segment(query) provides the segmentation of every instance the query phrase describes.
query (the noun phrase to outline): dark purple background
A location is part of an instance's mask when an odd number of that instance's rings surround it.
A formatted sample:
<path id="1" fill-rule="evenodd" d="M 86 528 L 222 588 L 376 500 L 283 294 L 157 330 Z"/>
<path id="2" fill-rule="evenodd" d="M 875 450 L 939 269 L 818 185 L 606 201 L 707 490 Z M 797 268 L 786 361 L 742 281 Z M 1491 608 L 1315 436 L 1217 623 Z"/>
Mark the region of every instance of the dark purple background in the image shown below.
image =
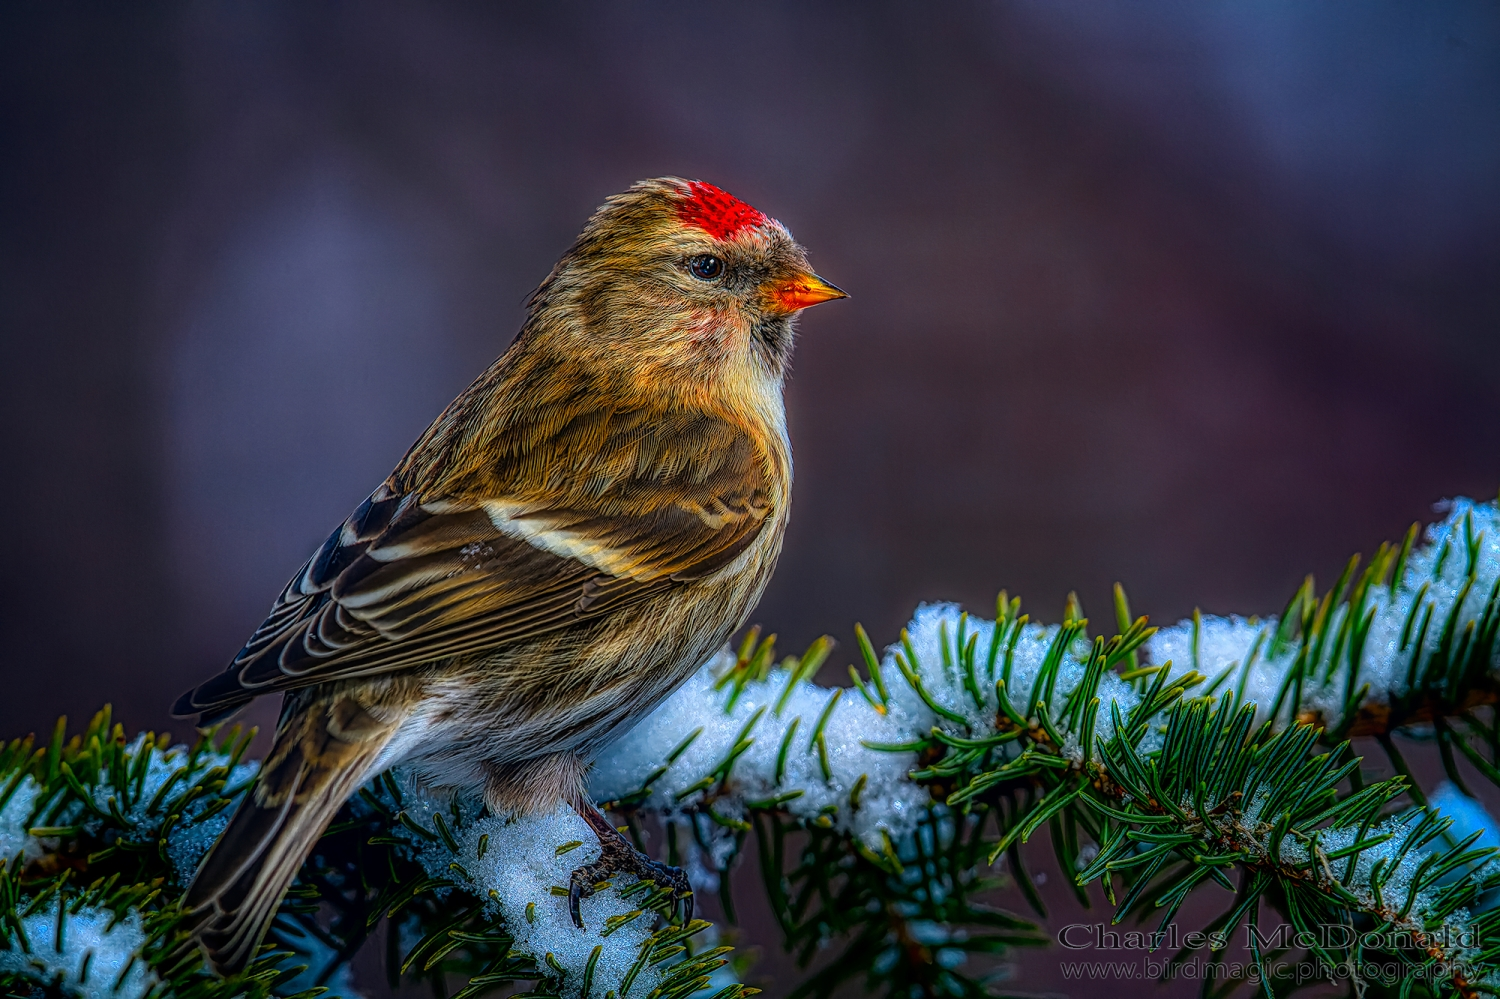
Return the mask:
<path id="1" fill-rule="evenodd" d="M 757 618 L 795 647 L 828 630 L 848 648 L 855 619 L 888 642 L 920 598 L 956 598 L 983 612 L 1002 585 L 1054 620 L 1070 588 L 1103 620 L 1111 582 L 1124 581 L 1137 608 L 1166 623 L 1191 612 L 1275 612 L 1308 570 L 1327 580 L 1350 553 L 1396 535 L 1445 495 L 1492 496 L 1500 482 L 1500 8 L 1494 3 L 1035 3 L 1008 4 L 393 4 L 8 4 L 0 15 L 0 331 L 0 426 L 5 444 L 1 734 L 19 733 L 112 700 L 129 728 L 163 726 L 172 696 L 226 661 L 312 547 L 379 481 L 422 427 L 509 342 L 526 297 L 598 202 L 640 177 L 670 173 L 712 180 L 789 224 L 822 273 L 854 296 L 807 314 L 788 398 L 799 478 L 786 554 Z"/>

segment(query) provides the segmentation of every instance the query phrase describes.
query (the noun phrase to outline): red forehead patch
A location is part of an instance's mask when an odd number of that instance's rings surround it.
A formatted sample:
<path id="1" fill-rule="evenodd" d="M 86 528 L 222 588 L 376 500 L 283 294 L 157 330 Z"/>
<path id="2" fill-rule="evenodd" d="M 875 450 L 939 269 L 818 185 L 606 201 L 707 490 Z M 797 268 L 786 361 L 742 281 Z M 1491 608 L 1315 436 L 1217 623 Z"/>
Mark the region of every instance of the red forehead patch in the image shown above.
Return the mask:
<path id="1" fill-rule="evenodd" d="M 764 223 L 768 219 L 763 213 L 714 186 L 698 180 L 688 184 L 689 194 L 677 207 L 678 219 L 685 224 L 699 227 L 716 239 L 729 238 L 744 230 Z"/>

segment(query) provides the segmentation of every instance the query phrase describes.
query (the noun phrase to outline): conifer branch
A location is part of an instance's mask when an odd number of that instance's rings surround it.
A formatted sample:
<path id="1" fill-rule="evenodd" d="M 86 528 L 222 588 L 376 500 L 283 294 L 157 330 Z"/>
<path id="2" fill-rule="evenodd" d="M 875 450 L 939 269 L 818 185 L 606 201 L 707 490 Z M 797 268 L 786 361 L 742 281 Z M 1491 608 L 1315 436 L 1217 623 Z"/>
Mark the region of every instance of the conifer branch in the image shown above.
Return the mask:
<path id="1" fill-rule="evenodd" d="M 1500 725 L 1495 721 L 1497 633 L 1500 629 L 1500 512 L 1460 501 L 1419 545 L 1416 529 L 1320 593 L 1309 579 L 1274 619 L 1203 617 L 1156 630 L 1115 590 L 1114 635 L 1091 636 L 1079 601 L 1070 596 L 1058 625 L 1036 624 L 1003 592 L 990 622 L 946 605 L 926 606 L 882 656 L 861 628 L 851 689 L 819 688 L 811 678 L 833 650 L 828 640 L 778 663 L 773 639 L 752 631 L 738 651 L 717 658 L 607 753 L 592 786 L 643 846 L 654 823 L 665 831 L 666 853 L 734 919 L 728 872 L 748 841 L 757 843 L 761 883 L 789 950 L 805 966 L 828 945 L 836 952 L 792 994 L 822 998 L 850 980 L 892 995 L 991 995 L 986 962 L 1010 948 L 1046 942 L 1038 925 L 991 905 L 999 861 L 1040 917 L 1046 915 L 1022 859 L 1043 830 L 1081 897 L 1097 882 L 1122 920 L 1157 909 L 1164 928 L 1198 887 L 1213 881 L 1233 898 L 1204 932 L 1225 940 L 1245 926 L 1268 993 L 1293 988 L 1268 972 L 1275 953 L 1293 944 L 1264 932 L 1263 909 L 1276 913 L 1329 965 L 1355 969 L 1376 953 L 1408 968 L 1401 996 L 1497 992 L 1500 919 L 1485 894 L 1500 886 L 1500 863 L 1426 805 L 1422 790 L 1404 777 L 1364 784 L 1348 739 L 1373 735 L 1404 774 L 1396 733 L 1429 727 L 1450 780 L 1462 788 L 1458 759 L 1500 786 Z M 675 924 L 669 890 L 647 882 L 613 884 L 585 903 L 586 931 L 573 929 L 561 897 L 569 872 L 595 855 L 589 832 L 569 811 L 507 823 L 470 800 L 432 797 L 403 772 L 383 774 L 344 808 L 308 860 L 280 912 L 269 945 L 244 975 L 223 982 L 204 971 L 175 900 L 255 772 L 237 729 L 181 748 L 150 734 L 130 741 L 105 711 L 72 739 L 61 723 L 45 746 L 17 740 L 0 749 L 0 985 L 80 996 L 105 974 L 122 999 L 225 999 L 349 992 L 348 961 L 374 937 L 383 937 L 391 979 L 422 980 L 458 999 L 524 986 L 528 995 L 736 999 L 755 991 L 732 980 L 746 969 L 708 921 Z"/>

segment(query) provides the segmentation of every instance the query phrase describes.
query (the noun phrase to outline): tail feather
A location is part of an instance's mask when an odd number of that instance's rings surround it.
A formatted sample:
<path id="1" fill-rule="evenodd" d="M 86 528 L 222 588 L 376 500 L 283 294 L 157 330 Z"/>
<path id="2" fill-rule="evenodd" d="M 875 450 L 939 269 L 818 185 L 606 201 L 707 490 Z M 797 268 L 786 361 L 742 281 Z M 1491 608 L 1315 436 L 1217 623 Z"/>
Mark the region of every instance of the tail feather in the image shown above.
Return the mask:
<path id="1" fill-rule="evenodd" d="M 225 831 L 206 856 L 184 898 L 184 907 L 197 914 L 195 935 L 209 962 L 222 976 L 241 971 L 253 958 L 289 885 L 319 837 L 345 801 L 366 778 L 368 770 L 395 731 L 396 725 L 373 717 L 349 695 L 328 698 L 309 696 L 288 702 L 274 744 L 254 788 L 243 799 Z"/>

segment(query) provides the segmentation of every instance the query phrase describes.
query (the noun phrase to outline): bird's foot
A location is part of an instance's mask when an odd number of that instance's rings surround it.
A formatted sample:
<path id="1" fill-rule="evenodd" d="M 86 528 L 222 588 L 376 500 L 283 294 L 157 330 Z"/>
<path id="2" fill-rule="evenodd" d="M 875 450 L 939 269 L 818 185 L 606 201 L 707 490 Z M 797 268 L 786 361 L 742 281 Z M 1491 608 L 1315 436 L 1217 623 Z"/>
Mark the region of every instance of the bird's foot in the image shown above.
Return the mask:
<path id="1" fill-rule="evenodd" d="M 684 922 L 691 921 L 693 914 L 693 893 L 687 878 L 681 869 L 655 861 L 638 850 L 591 803 L 578 810 L 598 837 L 602 853 L 598 860 L 572 872 L 569 888 L 569 910 L 575 925 L 580 929 L 584 928 L 580 910 L 581 902 L 609 885 L 609 878 L 618 874 L 629 873 L 660 886 L 671 887 L 673 903 L 682 902 L 685 908 Z"/>

